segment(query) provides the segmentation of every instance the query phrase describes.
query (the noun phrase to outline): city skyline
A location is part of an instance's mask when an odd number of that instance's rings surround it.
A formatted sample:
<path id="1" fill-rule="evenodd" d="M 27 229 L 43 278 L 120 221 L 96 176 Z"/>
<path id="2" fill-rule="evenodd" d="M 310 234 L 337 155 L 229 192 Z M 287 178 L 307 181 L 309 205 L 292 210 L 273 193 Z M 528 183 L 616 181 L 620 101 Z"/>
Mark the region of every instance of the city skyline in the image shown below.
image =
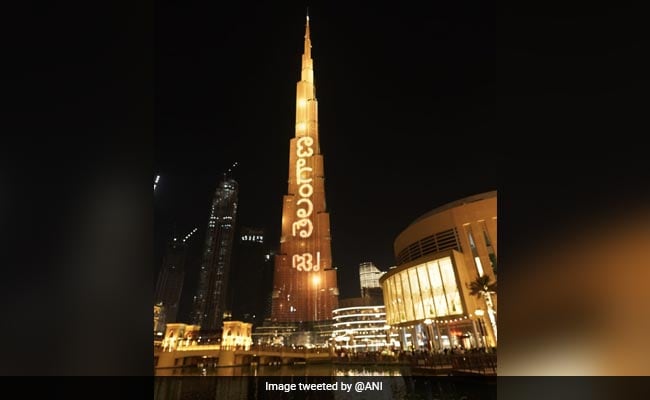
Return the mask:
<path id="1" fill-rule="evenodd" d="M 341 298 L 359 296 L 358 264 L 369 260 L 384 271 L 394 264 L 393 240 L 414 219 L 436 207 L 459 198 L 496 189 L 496 161 L 489 142 L 492 131 L 493 48 L 490 41 L 491 27 L 476 22 L 478 15 L 460 15 L 460 9 L 447 8 L 431 14 L 403 9 L 392 15 L 388 9 L 361 10 L 350 6 L 347 14 L 338 14 L 331 9 L 312 7 L 310 12 L 316 80 L 318 84 L 320 134 L 325 159 L 327 208 L 331 215 L 333 264 L 338 270 Z M 288 152 L 285 143 L 293 135 L 294 104 L 305 12 L 259 8 L 249 14 L 235 8 L 231 19 L 216 27 L 201 24 L 177 31 L 181 38 L 167 42 L 161 52 L 162 66 L 158 76 L 163 95 L 158 112 L 163 122 L 156 141 L 155 173 L 162 175 L 156 191 L 156 248 L 173 230 L 182 231 L 191 226 L 201 226 L 210 196 L 220 176 L 234 162 L 240 163 L 231 173 L 240 184 L 240 217 L 243 225 L 264 228 L 270 244 L 279 243 L 282 196 L 286 186 Z M 191 54 L 197 61 L 186 65 L 177 58 L 178 54 Z M 195 74 L 172 79 L 179 72 L 192 70 Z M 188 266 L 188 285 L 192 285 L 192 266 Z"/>

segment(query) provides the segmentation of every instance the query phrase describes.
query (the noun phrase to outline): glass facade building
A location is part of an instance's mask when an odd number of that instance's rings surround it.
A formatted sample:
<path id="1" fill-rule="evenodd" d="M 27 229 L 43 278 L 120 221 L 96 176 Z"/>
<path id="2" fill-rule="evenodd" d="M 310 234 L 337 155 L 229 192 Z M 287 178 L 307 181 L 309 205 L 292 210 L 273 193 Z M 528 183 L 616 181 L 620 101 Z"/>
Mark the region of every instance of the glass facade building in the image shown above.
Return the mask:
<path id="1" fill-rule="evenodd" d="M 204 330 L 220 330 L 222 326 L 223 314 L 225 310 L 227 285 L 229 277 L 231 257 L 233 248 L 238 196 L 238 187 L 236 181 L 224 177 L 217 187 L 211 208 L 202 261 L 199 273 L 199 280 L 197 292 L 193 300 L 192 320 L 193 324 L 198 325 Z"/>
<path id="2" fill-rule="evenodd" d="M 377 291 L 375 289 L 381 288 L 381 285 L 379 283 L 379 278 L 386 272 L 380 270 L 371 262 L 364 262 L 359 265 L 359 273 L 361 292 L 362 297 L 366 297 Z"/>
<path id="3" fill-rule="evenodd" d="M 393 247 L 398 265 L 380 278 L 386 309 L 386 323 L 403 330 L 402 340 L 405 347 L 419 347 L 418 341 L 407 341 L 407 332 L 413 337 L 420 337 L 424 331 L 430 347 L 438 350 L 454 347 L 494 347 L 497 342 L 496 315 L 497 293 L 487 291 L 478 295 L 471 293 L 470 284 L 481 276 L 487 276 L 491 282 L 496 282 L 497 240 L 497 193 L 493 191 L 465 198 L 435 209 L 416 220 L 397 236 Z"/>
<path id="4" fill-rule="evenodd" d="M 463 315 L 466 307 L 463 306 L 451 256 L 441 258 L 425 262 L 393 274 L 384 281 L 384 286 L 388 293 L 386 297 L 391 300 L 386 304 L 390 310 L 388 324 L 395 325 L 416 320 L 422 320 L 429 318 L 456 316 Z"/>

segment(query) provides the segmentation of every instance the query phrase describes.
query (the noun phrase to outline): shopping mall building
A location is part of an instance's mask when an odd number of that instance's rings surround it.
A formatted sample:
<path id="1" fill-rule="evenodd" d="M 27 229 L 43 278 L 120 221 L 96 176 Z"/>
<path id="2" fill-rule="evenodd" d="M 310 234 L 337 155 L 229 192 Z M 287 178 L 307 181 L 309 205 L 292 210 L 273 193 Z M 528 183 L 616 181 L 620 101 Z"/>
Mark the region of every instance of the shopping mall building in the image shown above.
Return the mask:
<path id="1" fill-rule="evenodd" d="M 492 287 L 477 296 L 471 294 L 470 283 L 482 275 L 489 277 L 491 282 L 496 282 L 497 268 L 497 192 L 493 191 L 464 198 L 437 208 L 418 218 L 396 237 L 393 248 L 398 265 L 380 278 L 386 309 L 386 320 L 388 325 L 400 332 L 400 340 L 404 349 L 422 349 L 427 348 L 439 351 L 446 348 L 462 347 L 466 349 L 483 346 L 497 347 L 497 327 L 496 323 L 497 297 Z"/>

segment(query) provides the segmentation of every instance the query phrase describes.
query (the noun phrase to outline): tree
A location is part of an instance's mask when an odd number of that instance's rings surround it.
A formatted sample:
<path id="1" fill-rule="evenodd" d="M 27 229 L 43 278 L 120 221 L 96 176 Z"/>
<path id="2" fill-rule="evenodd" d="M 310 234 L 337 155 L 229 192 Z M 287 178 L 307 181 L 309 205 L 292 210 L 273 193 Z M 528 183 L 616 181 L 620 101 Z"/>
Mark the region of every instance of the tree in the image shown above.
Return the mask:
<path id="1" fill-rule="evenodd" d="M 491 282 L 491 278 L 487 275 L 483 275 L 478 277 L 473 281 L 466 286 L 470 289 L 470 294 L 479 298 L 484 298 L 486 294 L 496 293 L 497 283 L 495 282 Z"/>
<path id="2" fill-rule="evenodd" d="M 496 293 L 497 286 L 497 282 L 492 282 L 490 277 L 486 275 L 483 275 L 478 277 L 473 281 L 468 284 L 466 284 L 472 296 L 476 296 L 478 299 L 483 298 L 486 304 L 488 316 L 491 324 L 495 341 L 497 337 L 497 330 L 495 314 L 491 294 Z"/>

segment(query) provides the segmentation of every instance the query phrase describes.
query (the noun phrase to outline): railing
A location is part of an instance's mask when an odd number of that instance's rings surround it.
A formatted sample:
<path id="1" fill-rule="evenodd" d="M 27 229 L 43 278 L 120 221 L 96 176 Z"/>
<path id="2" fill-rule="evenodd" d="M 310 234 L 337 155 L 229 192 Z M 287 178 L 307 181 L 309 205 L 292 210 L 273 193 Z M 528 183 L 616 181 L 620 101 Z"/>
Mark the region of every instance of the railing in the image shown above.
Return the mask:
<path id="1" fill-rule="evenodd" d="M 221 350 L 221 345 L 191 345 L 187 346 L 179 346 L 174 349 L 177 351 L 190 351 L 211 350 Z"/>
<path id="2" fill-rule="evenodd" d="M 489 374 L 496 374 L 497 358 L 496 354 L 492 353 L 467 353 L 465 354 L 446 354 L 424 355 L 413 356 L 411 360 L 411 365 L 415 367 L 437 371 L 446 370 L 459 373 L 472 373 L 484 375 Z"/>
<path id="3" fill-rule="evenodd" d="M 316 356 L 320 358 L 330 358 L 334 363 L 343 364 L 367 364 L 408 365 L 415 368 L 434 373 L 463 373 L 487 375 L 496 374 L 497 358 L 496 353 L 469 352 L 462 354 L 435 354 L 414 352 L 398 353 L 394 355 L 387 355 L 376 352 L 366 352 L 331 354 L 328 348 L 300 348 L 252 345 L 249 349 L 233 347 L 227 350 L 235 350 L 238 354 L 289 357 L 301 356 L 309 358 Z M 211 351 L 223 349 L 221 345 L 191 345 L 177 347 L 174 351 Z"/>
<path id="4" fill-rule="evenodd" d="M 310 348 L 312 349 L 304 348 L 294 348 L 287 346 L 283 347 L 273 346 L 256 345 L 252 345 L 248 351 L 251 352 L 264 352 L 283 353 L 287 353 L 306 354 L 304 353 L 313 354 L 328 354 L 330 353 L 329 349 L 325 348 Z"/>
<path id="5" fill-rule="evenodd" d="M 250 353 L 271 353 L 279 355 L 282 354 L 306 354 L 315 355 L 317 354 L 325 356 L 330 354 L 328 349 L 322 348 L 313 348 L 309 349 L 305 348 L 280 347 L 274 346 L 260 346 L 254 345 L 247 348 L 244 346 L 234 346 L 210 345 L 190 344 L 192 345 L 179 344 L 172 349 L 162 346 L 154 346 L 154 352 L 165 352 L 176 351 L 180 352 L 199 351 L 209 351 L 222 350 Z"/>
<path id="6" fill-rule="evenodd" d="M 483 374 L 496 374 L 496 367 L 497 365 L 496 354 L 482 354 L 478 353 L 474 354 L 454 355 L 452 359 L 452 366 L 454 370 L 461 372 L 469 372 Z"/>
<path id="7" fill-rule="evenodd" d="M 474 373 L 483 375 L 496 374 L 496 368 L 497 362 L 495 353 L 476 353 L 454 354 L 400 353 L 393 355 L 383 355 L 379 353 L 359 353 L 340 355 L 334 358 L 333 361 L 340 364 L 389 364 L 408 365 L 412 367 L 433 372 L 462 373 Z"/>
<path id="8" fill-rule="evenodd" d="M 348 364 L 407 364 L 408 362 L 404 357 L 398 356 L 383 355 L 375 352 L 361 352 L 357 353 L 341 353 L 334 357 L 334 361 L 337 363 Z"/>

